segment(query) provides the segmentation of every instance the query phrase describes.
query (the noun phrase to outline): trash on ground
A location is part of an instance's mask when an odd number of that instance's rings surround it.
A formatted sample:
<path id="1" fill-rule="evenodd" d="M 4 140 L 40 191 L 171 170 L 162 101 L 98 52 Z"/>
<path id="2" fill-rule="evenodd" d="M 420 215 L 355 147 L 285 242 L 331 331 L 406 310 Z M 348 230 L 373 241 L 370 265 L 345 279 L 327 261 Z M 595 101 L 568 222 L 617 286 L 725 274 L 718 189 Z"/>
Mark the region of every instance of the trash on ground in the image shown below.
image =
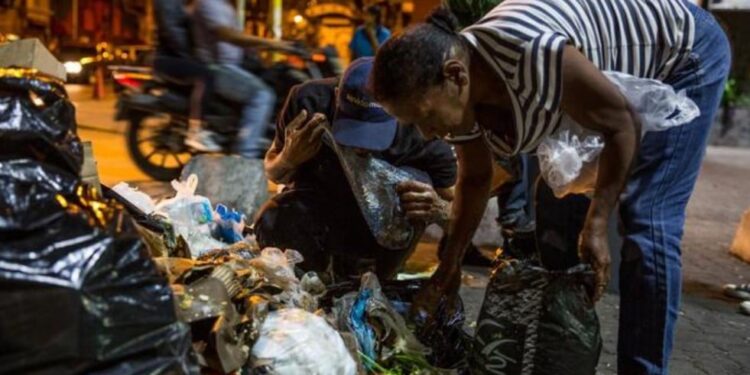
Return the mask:
<path id="1" fill-rule="evenodd" d="M 252 357 L 253 367 L 257 372 L 260 367 L 267 373 L 282 375 L 295 375 L 299 374 L 322 375 L 357 375 L 357 367 L 356 363 L 347 349 L 341 336 L 321 317 L 300 309 L 283 309 L 269 314 L 260 328 L 260 334 L 252 349 Z"/>

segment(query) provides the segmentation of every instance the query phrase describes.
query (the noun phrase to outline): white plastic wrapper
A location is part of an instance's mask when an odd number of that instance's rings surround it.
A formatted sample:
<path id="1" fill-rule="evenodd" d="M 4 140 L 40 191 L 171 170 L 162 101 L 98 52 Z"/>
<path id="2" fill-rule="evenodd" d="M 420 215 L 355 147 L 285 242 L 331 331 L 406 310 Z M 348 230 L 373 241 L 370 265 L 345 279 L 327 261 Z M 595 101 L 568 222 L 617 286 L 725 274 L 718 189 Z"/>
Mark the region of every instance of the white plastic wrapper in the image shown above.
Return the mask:
<path id="1" fill-rule="evenodd" d="M 571 194 L 586 194 L 593 191 L 596 180 L 599 155 L 604 147 L 603 139 L 600 134 L 586 129 L 577 124 L 569 116 L 564 116 L 559 130 L 542 141 L 537 150 L 542 177 L 558 198 Z M 657 80 L 639 78 L 623 73 L 606 71 L 605 76 L 618 87 L 640 117 L 642 129 L 642 136 L 649 132 L 665 130 L 688 123 L 700 115 L 700 108 L 682 91 L 676 93 L 672 87 Z"/>
<path id="2" fill-rule="evenodd" d="M 177 194 L 173 197 L 159 202 L 155 207 L 157 213 L 169 219 L 172 223 L 176 234 L 182 236 L 188 243 L 192 257 L 197 257 L 210 250 L 227 246 L 228 245 L 213 238 L 211 234 L 213 219 L 213 208 L 208 198 L 195 194 L 198 182 L 197 175 L 191 174 L 186 181 L 173 180 L 171 184 Z"/>
<path id="3" fill-rule="evenodd" d="M 152 213 L 155 209 L 155 204 L 151 197 L 135 188 L 124 182 L 120 182 L 112 188 L 112 190 L 128 201 L 140 210 L 146 214 Z"/>
<path id="4" fill-rule="evenodd" d="M 278 311 L 270 313 L 263 323 L 260 329 L 260 336 L 253 346 L 252 351 L 252 362 L 255 367 L 261 367 L 276 375 L 296 375 L 300 374 L 317 375 L 355 375 L 357 371 L 357 366 L 338 332 L 331 327 L 323 318 L 300 309 L 283 309 Z"/>

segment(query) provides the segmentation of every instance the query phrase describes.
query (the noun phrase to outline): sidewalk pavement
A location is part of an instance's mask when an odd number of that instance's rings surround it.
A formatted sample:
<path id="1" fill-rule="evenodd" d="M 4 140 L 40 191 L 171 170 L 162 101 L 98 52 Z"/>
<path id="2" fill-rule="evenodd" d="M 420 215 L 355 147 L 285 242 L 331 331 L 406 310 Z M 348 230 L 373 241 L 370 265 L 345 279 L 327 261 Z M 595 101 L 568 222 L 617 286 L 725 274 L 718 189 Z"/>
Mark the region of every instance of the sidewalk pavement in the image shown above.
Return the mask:
<path id="1" fill-rule="evenodd" d="M 92 85 L 66 85 L 66 89 L 76 109 L 76 117 L 79 128 L 86 130 L 92 130 L 120 134 L 124 133 L 127 125 L 125 122 L 119 122 L 114 120 L 114 116 L 116 101 L 116 96 L 108 86 L 103 99 L 93 99 Z"/>

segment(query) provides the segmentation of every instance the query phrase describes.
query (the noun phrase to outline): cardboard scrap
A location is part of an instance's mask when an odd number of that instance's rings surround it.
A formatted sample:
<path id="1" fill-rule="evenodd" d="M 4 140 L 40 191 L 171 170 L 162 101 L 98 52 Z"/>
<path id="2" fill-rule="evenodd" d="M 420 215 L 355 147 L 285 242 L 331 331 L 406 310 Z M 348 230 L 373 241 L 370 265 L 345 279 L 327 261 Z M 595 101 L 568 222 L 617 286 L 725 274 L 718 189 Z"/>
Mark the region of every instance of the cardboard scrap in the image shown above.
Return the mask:
<path id="1" fill-rule="evenodd" d="M 66 72 L 63 64 L 58 61 L 38 39 L 34 38 L 30 39 L 25 39 L 1 45 L 0 46 L 0 68 L 19 68 L 34 69 L 48 76 L 64 81 L 66 80 Z"/>

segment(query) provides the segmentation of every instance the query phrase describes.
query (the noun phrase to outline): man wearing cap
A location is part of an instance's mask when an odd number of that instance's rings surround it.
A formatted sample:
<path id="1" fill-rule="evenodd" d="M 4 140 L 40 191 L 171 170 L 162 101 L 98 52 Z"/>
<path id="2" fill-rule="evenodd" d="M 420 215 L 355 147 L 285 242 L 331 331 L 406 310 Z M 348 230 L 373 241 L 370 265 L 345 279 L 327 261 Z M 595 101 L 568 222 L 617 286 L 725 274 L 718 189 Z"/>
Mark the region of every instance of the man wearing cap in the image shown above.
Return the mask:
<path id="1" fill-rule="evenodd" d="M 266 174 L 270 180 L 287 186 L 285 191 L 268 202 L 261 211 L 254 227 L 260 246 L 296 249 L 304 255 L 305 261 L 301 266 L 304 270 L 329 271 L 332 263 L 336 275 L 355 275 L 357 260 L 373 259 L 378 277 L 388 278 L 393 276 L 412 249 L 397 251 L 385 249 L 378 245 L 370 231 L 358 206 L 336 155 L 330 147 L 323 144 L 321 137 L 325 126 L 330 123 L 335 140 L 339 144 L 373 156 L 420 177 L 420 181 L 410 181 L 398 186 L 402 207 L 408 217 L 424 224 L 446 222 L 456 176 L 456 163 L 452 148 L 440 140 L 425 141 L 415 127 L 401 126 L 376 103 L 366 91 L 367 82 L 373 58 L 361 58 L 351 64 L 339 82 L 336 78 L 310 81 L 293 88 L 279 117 L 275 140 L 265 158 Z"/>

